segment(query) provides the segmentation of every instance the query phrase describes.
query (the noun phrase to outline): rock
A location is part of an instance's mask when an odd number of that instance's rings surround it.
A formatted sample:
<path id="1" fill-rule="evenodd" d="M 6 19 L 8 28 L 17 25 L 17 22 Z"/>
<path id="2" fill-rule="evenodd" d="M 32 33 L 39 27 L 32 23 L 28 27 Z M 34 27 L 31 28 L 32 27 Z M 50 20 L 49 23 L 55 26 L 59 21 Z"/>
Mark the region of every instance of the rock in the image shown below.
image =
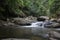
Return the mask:
<path id="1" fill-rule="evenodd" d="M 60 33 L 56 32 L 53 32 L 53 36 L 59 38 L 60 38 Z"/>
<path id="2" fill-rule="evenodd" d="M 58 23 L 53 23 L 52 26 L 54 28 L 60 28 L 60 24 Z"/>
<path id="3" fill-rule="evenodd" d="M 19 25 L 22 25 L 31 24 L 29 23 L 26 21 L 25 22 L 25 18 L 14 18 L 12 22 Z"/>
<path id="4" fill-rule="evenodd" d="M 40 16 L 40 18 L 50 19 L 49 18 L 48 16 Z"/>
<path id="5" fill-rule="evenodd" d="M 40 18 L 44 18 L 48 20 L 50 18 L 47 16 L 40 16 Z"/>
<path id="6" fill-rule="evenodd" d="M 49 20 L 52 22 L 57 22 L 57 19 L 53 18 Z"/>
<path id="7" fill-rule="evenodd" d="M 60 18 L 56 20 L 58 21 L 56 22 L 60 23 Z"/>
<path id="8" fill-rule="evenodd" d="M 56 31 L 50 31 L 50 39 L 60 39 L 60 33 Z"/>
<path id="9" fill-rule="evenodd" d="M 46 22 L 45 27 L 50 28 L 60 28 L 60 24 L 55 22 L 50 22 L 52 23 L 47 23 Z"/>
<path id="10" fill-rule="evenodd" d="M 58 40 L 54 38 L 53 38 L 49 38 L 49 40 Z"/>
<path id="11" fill-rule="evenodd" d="M 26 17 L 25 20 L 25 21 L 30 22 L 36 22 L 37 20 L 37 18 L 32 16 L 28 16 L 30 17 Z"/>
<path id="12" fill-rule="evenodd" d="M 20 25 L 31 25 L 31 23 L 36 21 L 37 18 L 36 17 L 28 16 L 30 17 L 22 18 L 13 18 L 13 21 L 11 22 L 13 22 Z"/>
<path id="13" fill-rule="evenodd" d="M 45 21 L 45 19 L 41 18 L 37 18 L 37 21 Z"/>
<path id="14" fill-rule="evenodd" d="M 14 26 L 16 24 L 9 22 L 2 25 L 6 26 Z"/>
<path id="15" fill-rule="evenodd" d="M 36 19 L 39 21 L 44 21 L 49 19 L 49 17 L 45 16 L 41 16 Z"/>

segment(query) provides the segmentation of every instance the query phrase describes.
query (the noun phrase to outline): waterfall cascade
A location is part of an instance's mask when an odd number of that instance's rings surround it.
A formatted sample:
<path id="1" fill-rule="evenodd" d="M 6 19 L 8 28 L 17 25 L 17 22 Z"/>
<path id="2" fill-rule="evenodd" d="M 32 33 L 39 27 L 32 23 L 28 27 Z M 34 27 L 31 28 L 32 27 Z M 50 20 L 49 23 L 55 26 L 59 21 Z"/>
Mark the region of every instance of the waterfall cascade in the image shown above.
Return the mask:
<path id="1" fill-rule="evenodd" d="M 41 21 L 39 22 L 30 23 L 32 24 L 28 26 L 22 26 L 25 27 L 35 27 L 44 28 L 44 22 Z"/>

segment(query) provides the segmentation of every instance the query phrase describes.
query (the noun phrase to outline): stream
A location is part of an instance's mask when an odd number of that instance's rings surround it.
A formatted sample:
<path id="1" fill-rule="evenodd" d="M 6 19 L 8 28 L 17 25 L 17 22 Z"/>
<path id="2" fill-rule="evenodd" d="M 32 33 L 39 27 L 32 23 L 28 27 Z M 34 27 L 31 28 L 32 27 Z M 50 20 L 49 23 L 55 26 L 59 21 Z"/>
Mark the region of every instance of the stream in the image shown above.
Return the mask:
<path id="1" fill-rule="evenodd" d="M 50 31 L 55 30 L 55 31 L 57 30 L 60 31 L 60 29 L 59 28 L 56 28 L 56 29 L 53 28 L 47 28 L 47 27 L 45 27 L 46 24 L 49 24 L 47 22 L 40 21 L 41 22 L 37 21 L 37 22 L 33 22 L 33 23 L 31 23 L 31 25 L 26 25 L 26 26 L 20 26 L 19 25 L 17 27 L 12 27 L 12 28 L 11 27 L 10 28 L 8 27 L 8 29 L 7 28 L 4 28 L 5 29 L 5 31 L 2 30 L 3 32 L 2 33 L 5 35 L 5 33 L 4 33 L 6 31 L 6 33 L 8 32 L 8 34 L 10 38 L 12 36 L 12 37 L 21 37 L 21 36 L 23 37 L 24 35 L 25 37 L 30 36 L 31 37 L 31 36 L 38 36 L 38 37 L 42 37 L 42 39 L 45 38 L 47 39 L 49 38 L 49 33 Z M 13 33 L 13 35 L 10 36 L 10 34 L 12 34 Z M 51 21 L 50 23 L 52 23 Z M 2 39 L 5 40 L 5 39 Z M 21 32 L 23 32 L 21 33 Z M 7 31 L 8 30 L 8 31 Z M 7 34 L 6 34 L 7 35 Z M 60 34 L 59 34 L 60 35 Z M 8 39 L 7 40 L 8 40 Z M 10 39 L 9 39 L 10 40 Z M 14 39 L 15 40 L 15 39 Z M 20 40 L 20 39 L 19 40 Z"/>
<path id="2" fill-rule="evenodd" d="M 51 30 L 49 29 L 44 27 L 44 25 L 46 22 L 41 21 L 39 22 L 30 23 L 32 24 L 28 26 L 24 26 L 22 27 L 31 28 L 33 35 L 39 35 L 45 38 L 49 37 L 48 32 Z"/>
<path id="3" fill-rule="evenodd" d="M 44 22 L 40 21 L 42 22 L 35 22 L 30 24 L 32 25 L 26 26 L 22 26 L 25 27 L 37 27 L 44 28 Z"/>
<path id="4" fill-rule="evenodd" d="M 44 38 L 48 38 L 49 36 L 48 32 L 49 33 L 52 29 L 50 28 L 46 28 L 45 25 L 48 24 L 52 24 L 54 22 L 49 22 L 51 23 L 41 21 L 39 22 L 30 23 L 32 24 L 28 26 L 24 26 L 22 27 L 31 28 L 32 29 L 32 33 L 35 35 L 39 35 L 43 37 Z M 58 28 L 54 29 L 53 27 L 53 30 L 57 31 L 56 30 L 60 31 L 60 29 Z"/>

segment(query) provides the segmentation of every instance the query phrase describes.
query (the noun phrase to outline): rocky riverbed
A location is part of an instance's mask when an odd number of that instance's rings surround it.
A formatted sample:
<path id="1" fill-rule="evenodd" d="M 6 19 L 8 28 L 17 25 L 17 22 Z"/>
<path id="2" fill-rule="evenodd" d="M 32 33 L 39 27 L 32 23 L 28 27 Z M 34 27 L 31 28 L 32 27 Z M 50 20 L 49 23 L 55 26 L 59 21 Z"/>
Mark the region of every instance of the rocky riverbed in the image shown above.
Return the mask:
<path id="1" fill-rule="evenodd" d="M 57 22 L 54 23 L 54 22 L 51 25 L 47 25 L 46 29 L 45 27 L 43 27 L 44 25 L 40 25 L 42 23 L 42 24 L 46 22 L 41 22 L 40 18 L 39 19 L 40 21 L 37 21 L 37 18 L 36 17 L 32 17 L 30 18 L 30 17 L 27 17 L 27 18 L 13 18 L 9 20 L 8 18 L 7 21 L 2 21 L 2 20 L 0 20 L 0 38 L 32 38 L 34 40 L 36 38 L 36 40 L 38 39 L 39 40 L 40 38 L 42 38 L 42 40 L 46 39 L 47 40 L 49 39 L 49 40 L 59 39 L 60 37 L 59 35 L 60 35 L 60 30 L 57 30 L 57 28 L 56 29 L 52 27 L 59 27 L 54 25 L 58 25 L 59 23 Z M 33 26 L 30 27 L 30 25 L 33 25 Z M 28 26 L 26 27 L 26 26 Z M 34 26 L 36 26 L 34 27 Z M 54 29 L 52 30 L 52 29 Z M 55 34 L 57 34 L 55 35 Z M 49 22 L 49 21 L 48 21 Z M 38 24 L 37 23 L 38 23 Z M 34 25 L 33 24 L 34 24 Z M 37 24 L 37 25 L 36 25 Z M 53 26 L 52 25 L 53 25 Z M 60 26 L 59 26 L 60 27 Z M 42 28 L 41 27 L 42 27 Z M 52 35 L 52 36 L 51 36 Z"/>

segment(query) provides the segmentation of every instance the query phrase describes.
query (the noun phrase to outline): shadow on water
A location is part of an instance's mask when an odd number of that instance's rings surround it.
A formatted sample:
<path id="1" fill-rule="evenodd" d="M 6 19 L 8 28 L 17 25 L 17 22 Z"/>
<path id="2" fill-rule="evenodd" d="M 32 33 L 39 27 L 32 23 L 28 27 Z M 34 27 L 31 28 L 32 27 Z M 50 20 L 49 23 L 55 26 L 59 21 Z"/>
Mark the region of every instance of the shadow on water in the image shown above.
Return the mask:
<path id="1" fill-rule="evenodd" d="M 37 32 L 35 31 L 35 33 L 33 33 L 34 30 L 32 31 L 32 28 L 25 28 L 25 27 L 13 27 L 11 28 L 11 27 L 6 27 L 4 28 L 4 27 L 0 27 L 0 37 L 1 39 L 6 39 L 6 38 L 22 38 L 22 39 L 25 39 L 26 38 L 26 39 L 33 39 L 34 40 L 34 39 L 36 37 L 36 38 L 42 38 L 43 39 L 44 38 L 38 35 L 39 34 L 39 31 Z M 36 34 L 35 34 L 36 33 Z M 35 36 L 34 36 L 35 35 Z"/>

